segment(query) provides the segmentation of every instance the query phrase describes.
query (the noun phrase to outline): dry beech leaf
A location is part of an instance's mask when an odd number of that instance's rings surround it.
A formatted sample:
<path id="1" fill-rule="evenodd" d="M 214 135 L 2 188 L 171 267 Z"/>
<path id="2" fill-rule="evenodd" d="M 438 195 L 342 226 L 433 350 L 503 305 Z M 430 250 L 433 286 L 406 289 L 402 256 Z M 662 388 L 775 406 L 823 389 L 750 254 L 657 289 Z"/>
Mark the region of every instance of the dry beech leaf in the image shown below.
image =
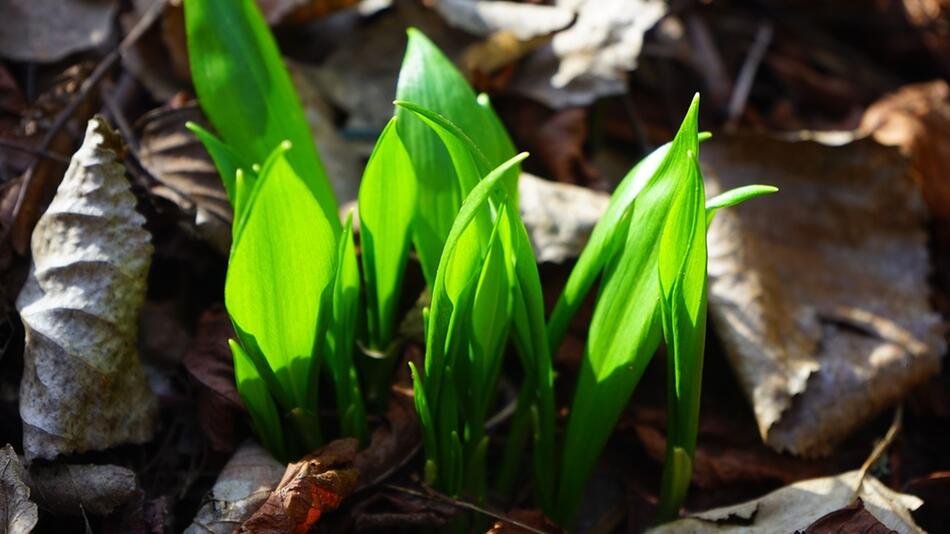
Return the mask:
<path id="1" fill-rule="evenodd" d="M 519 182 L 519 197 L 521 213 L 534 249 L 538 262 L 561 262 L 577 256 L 583 248 L 593 228 L 605 210 L 609 201 L 609 195 L 582 187 L 545 180 L 523 172 Z"/>
<path id="2" fill-rule="evenodd" d="M 185 534 L 230 534 L 254 512 L 258 509 L 281 479 L 285 466 L 277 461 L 265 450 L 255 442 L 245 442 L 234 454 L 222 470 L 210 493 L 205 499 L 191 525 L 185 530 Z"/>
<path id="3" fill-rule="evenodd" d="M 114 465 L 51 465 L 42 467 L 35 467 L 30 470 L 30 484 L 37 502 L 46 510 L 58 515 L 79 516 L 86 514 L 107 516 L 141 494 L 135 473 L 129 469 Z"/>
<path id="4" fill-rule="evenodd" d="M 96 47 L 103 44 L 110 34 L 113 17 L 117 4 L 116 0 L 4 0 L 0 5 L 0 20 L 4 20 L 4 28 L 0 35 L 0 56 L 19 61 L 40 62 L 51 62 L 61 59 L 71 53 Z"/>
<path id="5" fill-rule="evenodd" d="M 910 158 L 925 199 L 932 214 L 939 219 L 950 219 L 950 85 L 945 79 L 930 82 L 908 85 L 882 98 L 869 107 L 862 118 L 861 129 L 872 133 L 875 139 L 882 144 L 900 147 L 902 153 Z"/>
<path id="6" fill-rule="evenodd" d="M 27 534 L 33 531 L 38 521 L 38 508 L 30 499 L 30 489 L 26 484 L 24 480 L 27 476 L 16 453 L 11 445 L 7 444 L 0 451 L 0 532 L 7 534 Z"/>
<path id="7" fill-rule="evenodd" d="M 650 534 L 696 534 L 719 533 L 768 534 L 779 532 L 800 532 L 828 514 L 851 505 L 855 498 L 860 498 L 866 510 L 878 521 L 888 528 L 902 534 L 915 534 L 923 532 L 914 522 L 909 513 L 921 506 L 922 502 L 919 498 L 893 491 L 872 476 L 867 476 L 856 492 L 861 473 L 856 470 L 835 476 L 808 480 L 781 488 L 758 499 L 732 506 L 717 508 L 666 524 L 651 530 Z"/>
<path id="8" fill-rule="evenodd" d="M 143 124 L 139 155 L 142 166 L 160 183 L 151 188 L 153 193 L 168 199 L 181 208 L 188 218 L 188 224 L 196 229 L 198 235 L 207 241 L 220 253 L 227 254 L 230 248 L 232 211 L 217 170 L 209 155 L 199 140 L 185 125 L 189 120 L 209 129 L 209 125 L 194 101 L 181 103 L 175 98 L 170 104 L 147 113 L 141 120 Z"/>
<path id="9" fill-rule="evenodd" d="M 925 229 L 927 212 L 904 159 L 895 150 L 866 139 L 835 147 L 808 141 L 790 142 L 749 135 L 718 137 L 702 146 L 709 195 L 740 185 L 763 182 L 778 186 L 780 193 L 719 212 L 709 230 L 710 314 L 754 411 L 763 438 L 777 450 L 809 456 L 828 454 L 834 444 L 939 370 L 944 347 L 942 320 L 928 302 L 929 259 Z"/>
<path id="10" fill-rule="evenodd" d="M 17 300 L 26 335 L 20 409 L 24 433 L 23 439 L 26 458 L 52 458 L 60 454 L 103 449 L 122 443 L 148 441 L 153 432 L 157 406 L 136 353 L 138 314 L 143 303 L 152 250 L 149 233 L 143 228 L 144 217 L 134 210 L 136 202 L 120 162 L 121 140 L 99 116 L 89 121 L 84 143 L 74 156 L 50 207 L 38 222 L 32 236 L 33 261 L 28 278 Z"/>
<path id="11" fill-rule="evenodd" d="M 574 106 L 586 106 L 601 97 L 624 93 L 626 89 L 627 72 L 635 69 L 643 42 L 643 36 L 667 13 L 668 7 L 664 0 L 558 0 L 557 5 L 571 9 L 576 15 L 575 23 L 555 34 L 552 41 L 527 57 L 511 86 L 513 92 L 529 97 L 556 109 Z"/>
<path id="12" fill-rule="evenodd" d="M 476 0 L 436 0 L 434 7 L 449 25 L 478 36 L 485 37 L 500 31 L 510 32 L 518 39 L 524 41 L 563 29 L 574 20 L 574 11 L 565 7 L 533 4 L 499 0 L 480 1 Z"/>
<path id="13" fill-rule="evenodd" d="M 351 438 L 334 441 L 297 462 L 289 464 L 280 482 L 260 508 L 242 525 L 240 533 L 264 534 L 305 533 L 320 520 L 323 514 L 336 509 L 358 486 L 359 472 L 353 465 L 359 442 Z"/>

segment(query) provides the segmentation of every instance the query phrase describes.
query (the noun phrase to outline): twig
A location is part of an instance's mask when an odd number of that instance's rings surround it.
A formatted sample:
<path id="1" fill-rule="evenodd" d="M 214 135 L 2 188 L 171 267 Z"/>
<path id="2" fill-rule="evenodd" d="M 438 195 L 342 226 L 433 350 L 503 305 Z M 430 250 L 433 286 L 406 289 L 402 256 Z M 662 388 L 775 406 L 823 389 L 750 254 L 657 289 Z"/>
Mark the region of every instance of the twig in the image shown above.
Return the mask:
<path id="1" fill-rule="evenodd" d="M 90 75 L 83 82 L 76 93 L 67 105 L 59 113 L 37 148 L 41 151 L 48 150 L 53 141 L 81 104 L 121 57 L 128 50 L 137 42 L 154 23 L 165 8 L 167 0 L 158 0 L 147 10 L 121 42 L 119 46 L 102 59 Z M 17 198 L 14 209 L 14 218 L 18 217 L 22 209 L 24 201 L 29 190 L 34 176 L 34 172 L 27 172 Z M 4 242 L 8 239 L 11 226 L 5 229 L 0 240 Z"/>
<path id="2" fill-rule="evenodd" d="M 462 500 L 452 498 L 429 488 L 424 492 L 400 486 L 390 484 L 386 484 L 381 487 L 417 497 L 436 501 L 451 505 L 457 508 L 472 511 L 536 534 L 547 534 L 546 532 L 526 524 L 503 515 Z"/>
<path id="3" fill-rule="evenodd" d="M 49 159 L 62 163 L 69 163 L 70 159 L 63 155 L 23 145 L 3 139 L 0 139 L 0 148 L 12 150 L 27 153 L 37 157 Z"/>
<path id="4" fill-rule="evenodd" d="M 878 460 L 891 445 L 902 427 L 903 405 L 898 405 L 891 424 L 883 439 L 877 443 L 871 453 L 860 468 L 858 480 L 852 493 L 852 501 L 860 492 L 861 488 L 869 470 Z"/>
<path id="5" fill-rule="evenodd" d="M 773 34 L 773 29 L 771 23 L 764 23 L 759 27 L 754 41 L 748 53 L 737 77 L 728 106 L 728 119 L 726 125 L 727 130 L 734 130 L 740 117 L 744 110 L 759 67 L 771 42 Z"/>

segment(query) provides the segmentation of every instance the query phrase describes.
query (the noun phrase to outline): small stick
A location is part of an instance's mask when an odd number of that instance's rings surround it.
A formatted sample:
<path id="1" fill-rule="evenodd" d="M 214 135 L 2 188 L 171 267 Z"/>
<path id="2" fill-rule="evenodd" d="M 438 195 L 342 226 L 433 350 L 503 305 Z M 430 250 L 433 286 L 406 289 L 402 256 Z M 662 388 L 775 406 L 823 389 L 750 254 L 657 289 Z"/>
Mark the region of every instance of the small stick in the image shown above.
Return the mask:
<path id="1" fill-rule="evenodd" d="M 870 469 L 891 445 L 902 427 L 903 405 L 898 405 L 891 424 L 883 439 L 878 442 L 868 457 L 862 465 L 859 472 L 860 474 L 852 494 L 852 500 L 859 494 L 864 481 Z"/>
<path id="2" fill-rule="evenodd" d="M 421 498 L 433 500 L 445 503 L 460 509 L 472 511 L 492 518 L 536 534 L 547 534 L 546 532 L 498 513 L 491 511 L 468 502 L 452 498 L 428 488 L 426 492 L 418 491 L 410 488 L 389 484 L 379 486 L 384 488 Z"/>
<path id="3" fill-rule="evenodd" d="M 64 109 L 59 113 L 51 126 L 47 131 L 38 147 L 39 151 L 46 151 L 58 134 L 75 112 L 78 107 L 118 61 L 125 52 L 133 46 L 155 22 L 163 11 L 168 0 L 158 0 L 152 4 L 118 46 L 102 59 L 88 78 L 84 80 L 79 89 Z M 14 209 L 14 219 L 18 218 L 34 177 L 33 172 L 28 171 L 18 194 Z M 5 242 L 9 238 L 11 225 L 3 231 L 0 241 Z"/>
<path id="4" fill-rule="evenodd" d="M 4 139 L 0 139 L 0 148 L 12 150 L 27 153 L 37 157 L 49 159 L 62 163 L 69 163 L 71 159 L 60 154 L 50 152 L 46 150 L 42 150 L 24 145 Z"/>
<path id="5" fill-rule="evenodd" d="M 754 41 L 738 74 L 728 106 L 728 119 L 726 125 L 727 130 L 734 130 L 740 117 L 744 110 L 760 64 L 764 57 L 773 35 L 773 29 L 771 23 L 765 23 L 759 27 Z"/>

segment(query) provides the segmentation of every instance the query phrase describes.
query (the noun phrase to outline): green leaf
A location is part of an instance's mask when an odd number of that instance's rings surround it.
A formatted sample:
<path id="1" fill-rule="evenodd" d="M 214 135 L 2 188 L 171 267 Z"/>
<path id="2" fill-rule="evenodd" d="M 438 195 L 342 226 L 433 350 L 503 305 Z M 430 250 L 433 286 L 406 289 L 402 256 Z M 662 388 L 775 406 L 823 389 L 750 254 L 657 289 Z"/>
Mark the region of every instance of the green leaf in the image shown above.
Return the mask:
<path id="1" fill-rule="evenodd" d="M 258 373 L 254 365 L 246 353 L 236 341 L 228 340 L 233 355 L 235 379 L 238 391 L 251 417 L 251 421 L 255 431 L 260 438 L 264 447 L 278 459 L 284 461 L 288 460 L 283 438 L 283 433 L 277 408 L 265 382 Z"/>
<path id="2" fill-rule="evenodd" d="M 279 155 L 272 164 L 264 168 L 250 198 L 243 226 L 234 238 L 225 289 L 225 301 L 243 347 L 252 358 L 264 359 L 293 406 L 313 408 L 316 367 L 315 341 L 323 337 L 319 327 L 328 320 L 328 290 L 336 270 L 335 235 L 327 218 L 314 197 L 283 155 Z"/>
<path id="3" fill-rule="evenodd" d="M 753 198 L 777 192 L 779 189 L 773 186 L 756 184 L 735 188 L 724 192 L 711 199 L 707 200 L 705 204 L 707 221 L 706 226 L 708 227 L 714 217 L 716 212 L 720 209 L 737 205 Z"/>
<path id="4" fill-rule="evenodd" d="M 698 100 L 694 100 L 676 137 L 658 162 L 643 162 L 637 167 L 654 170 L 650 176 L 641 179 L 636 168 L 627 178 L 634 177 L 628 188 L 637 187 L 636 196 L 627 188 L 621 193 L 631 195 L 628 210 L 614 218 L 612 227 L 627 233 L 621 247 L 613 232 L 604 232 L 596 245 L 597 255 L 607 255 L 607 259 L 592 258 L 587 265 L 604 264 L 602 285 L 591 323 L 580 374 L 564 439 L 560 484 L 555 518 L 568 525 L 581 499 L 587 479 L 599 453 L 658 345 L 663 323 L 661 312 L 660 261 L 671 262 L 668 252 L 661 252 L 662 243 L 673 243 L 679 234 L 668 229 L 696 228 L 692 218 L 683 224 L 681 207 L 689 196 L 684 191 L 696 194 L 696 166 L 694 158 L 698 145 L 697 125 Z"/>
<path id="5" fill-rule="evenodd" d="M 289 139 L 294 147 L 287 155 L 288 163 L 304 181 L 319 204 L 335 235 L 340 231 L 335 197 L 316 150 L 311 133 L 298 98 L 273 37 L 260 12 L 253 0 L 184 0 L 185 19 L 191 74 L 200 105 L 212 124 L 227 144 L 247 162 L 262 163 L 276 144 Z"/>
<path id="6" fill-rule="evenodd" d="M 409 247 L 411 227 L 416 205 L 416 181 L 411 161 L 396 131 L 397 118 L 393 118 L 382 132 L 364 171 L 359 193 L 359 206 L 363 267 L 366 285 L 367 305 L 367 324 L 371 348 L 382 351 L 388 347 L 393 337 L 396 307 L 399 301 Z"/>
<path id="7" fill-rule="evenodd" d="M 353 239 L 351 211 L 347 217 L 337 250 L 338 261 L 333 287 L 331 328 L 327 332 L 326 338 L 328 345 L 326 358 L 335 388 L 338 412 L 345 415 L 341 418 L 341 429 L 344 435 L 356 437 L 365 445 L 369 436 L 362 396 L 354 364 L 353 355 L 359 308 L 360 286 L 360 273 Z"/>
<path id="8" fill-rule="evenodd" d="M 197 136 L 211 156 L 219 173 L 230 203 L 234 206 L 236 201 L 237 192 L 236 175 L 238 169 L 250 169 L 250 163 L 243 160 L 239 154 L 213 134 L 197 124 L 189 121 L 185 126 Z"/>
<path id="9" fill-rule="evenodd" d="M 432 42 L 416 29 L 409 29 L 408 43 L 397 86 L 397 99 L 414 102 L 447 118 L 475 140 L 476 145 L 488 149 L 489 170 L 514 155 L 513 149 L 497 136 L 498 130 L 503 128 L 490 108 L 479 104 L 474 93 L 464 78 L 451 62 Z M 442 139 L 413 114 L 401 106 L 397 111 L 399 133 L 411 158 L 419 184 L 418 210 L 413 228 L 414 242 L 426 280 L 432 286 L 442 249 L 462 200 L 472 186 L 465 177 L 456 175 L 458 162 L 449 156 Z M 517 176 L 518 170 L 512 170 L 510 176 Z"/>
<path id="10" fill-rule="evenodd" d="M 424 382 L 413 362 L 409 362 L 413 385 L 414 404 L 422 427 L 423 444 L 426 455 L 428 459 L 426 467 L 426 484 L 432 485 L 438 476 L 437 467 L 438 448 L 432 414 L 429 404 Z"/>

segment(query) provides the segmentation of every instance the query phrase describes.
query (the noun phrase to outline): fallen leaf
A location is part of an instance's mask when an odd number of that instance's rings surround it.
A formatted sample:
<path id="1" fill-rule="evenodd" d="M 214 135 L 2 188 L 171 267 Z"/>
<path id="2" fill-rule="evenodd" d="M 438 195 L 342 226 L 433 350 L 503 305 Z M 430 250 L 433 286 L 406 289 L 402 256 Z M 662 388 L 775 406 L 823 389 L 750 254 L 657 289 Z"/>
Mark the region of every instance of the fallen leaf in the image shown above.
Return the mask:
<path id="1" fill-rule="evenodd" d="M 563 29 L 573 21 L 575 14 L 573 10 L 562 6 L 540 5 L 497 0 L 480 1 L 476 0 L 435 0 L 434 7 L 450 26 L 461 29 L 475 35 L 485 37 L 500 31 L 509 32 L 519 40 L 525 41 Z"/>
<path id="2" fill-rule="evenodd" d="M 142 227 L 145 218 L 134 210 L 136 202 L 120 161 L 123 149 L 121 140 L 100 117 L 90 120 L 83 146 L 76 153 L 52 203 L 36 225 L 32 241 L 33 263 L 26 283 L 17 300 L 26 335 L 20 409 L 24 434 L 24 449 L 27 459 L 52 458 L 60 454 L 102 449 L 126 442 L 145 442 L 151 438 L 158 409 L 136 353 L 138 314 L 143 302 L 152 249 L 149 233 Z"/>
<path id="3" fill-rule="evenodd" d="M 577 16 L 572 25 L 554 35 L 552 41 L 526 58 L 511 85 L 511 91 L 534 99 L 554 109 L 589 105 L 599 98 L 624 93 L 627 86 L 627 73 L 635 69 L 643 42 L 643 36 L 667 13 L 668 7 L 663 0 L 558 0 L 557 6 L 570 8 Z"/>
<path id="4" fill-rule="evenodd" d="M 900 147 L 902 153 L 910 159 L 915 171 L 914 175 L 922 190 L 924 198 L 932 214 L 939 219 L 950 219 L 950 85 L 945 79 L 930 82 L 908 85 L 880 99 L 868 108 L 861 121 L 861 130 L 872 133 L 875 140 L 884 145 Z"/>
<path id="5" fill-rule="evenodd" d="M 101 516 L 109 515 L 141 494 L 135 473 L 127 468 L 114 465 L 52 465 L 31 468 L 29 483 L 37 503 L 45 509 L 55 514 L 71 516 L 79 516 L 86 514 Z"/>
<path id="6" fill-rule="evenodd" d="M 22 116 L 27 106 L 25 99 L 14 79 L 6 68 L 0 64 L 0 140 L 26 147 L 30 147 L 32 143 L 22 137 L 22 133 L 18 131 Z M 0 179 L 5 181 L 22 172 L 33 162 L 33 156 L 27 152 L 0 145 Z"/>
<path id="7" fill-rule="evenodd" d="M 538 130 L 535 145 L 535 151 L 550 173 L 551 177 L 556 181 L 573 184 L 587 185 L 596 180 L 598 172 L 587 160 L 583 149 L 588 137 L 587 110 L 582 108 L 570 108 L 558 112 L 541 124 Z"/>
<path id="8" fill-rule="evenodd" d="M 914 518 L 923 528 L 932 532 L 936 532 L 950 523 L 950 471 L 937 471 L 926 476 L 909 481 L 903 488 L 903 492 L 919 497 L 923 500 L 923 506 L 914 511 Z"/>
<path id="9" fill-rule="evenodd" d="M 26 474 L 13 447 L 7 443 L 0 451 L 0 531 L 9 534 L 27 534 L 33 531 L 38 521 L 38 508 L 30 499 L 30 489 L 24 481 Z"/>
<path id="10" fill-rule="evenodd" d="M 810 456 L 828 453 L 834 444 L 938 371 L 944 348 L 942 320 L 928 302 L 928 255 L 925 230 L 926 212 L 919 192 L 909 175 L 907 162 L 895 150 L 866 139 L 835 147 L 809 141 L 789 142 L 751 135 L 719 137 L 703 145 L 701 154 L 705 164 L 709 195 L 740 185 L 762 182 L 778 186 L 780 193 L 719 212 L 709 230 L 709 296 L 711 316 L 754 412 L 763 438 L 777 450 Z"/>
<path id="11" fill-rule="evenodd" d="M 862 500 L 858 497 L 854 502 L 838 510 L 829 513 L 818 519 L 804 530 L 803 534 L 824 534 L 830 532 L 842 534 L 889 534 L 894 532 L 884 525 L 872 514 L 865 508 Z"/>
<path id="12" fill-rule="evenodd" d="M 227 341 L 235 336 L 230 318 L 222 305 L 216 305 L 204 312 L 199 320 L 195 336 L 185 351 L 182 362 L 190 377 L 196 384 L 196 394 L 197 416 L 201 429 L 212 450 L 219 452 L 227 452 L 233 449 L 237 416 L 244 409 L 235 384 L 232 356 Z"/>
<path id="13" fill-rule="evenodd" d="M 360 474 L 353 464 L 359 441 L 350 438 L 333 441 L 298 462 L 288 465 L 280 482 L 262 505 L 242 526 L 240 532 L 259 534 L 282 534 L 286 533 L 305 534 L 317 523 L 324 514 L 336 509 L 356 488 Z"/>
<path id="14" fill-rule="evenodd" d="M 609 195 L 578 186 L 548 181 L 523 172 L 519 181 L 519 198 L 521 214 L 529 234 L 537 260 L 541 262 L 560 262 L 578 256 L 586 243 L 591 231 L 605 210 L 609 201 Z"/>
<path id="15" fill-rule="evenodd" d="M 232 210 L 217 170 L 207 151 L 195 135 L 184 126 L 189 120 L 209 129 L 207 121 L 195 101 L 183 102 L 176 97 L 167 105 L 146 113 L 140 121 L 142 130 L 140 141 L 139 158 L 143 166 L 159 183 L 151 188 L 153 194 L 166 198 L 181 208 L 190 226 L 224 256 L 230 251 Z"/>
<path id="16" fill-rule="evenodd" d="M 336 11 L 357 5 L 360 0 L 256 0 L 262 11 L 268 24 L 272 25 L 289 24 L 302 24 L 329 14 Z"/>
<path id="17" fill-rule="evenodd" d="M 122 64 L 148 91 L 156 101 L 165 102 L 173 98 L 178 93 L 187 89 L 191 79 L 188 60 L 182 0 L 168 0 L 159 20 L 149 28 L 133 46 L 126 49 L 121 58 Z M 127 35 L 156 0 L 133 0 L 135 9 L 119 16 L 119 21 Z"/>
<path id="18" fill-rule="evenodd" d="M 950 47 L 950 0 L 902 0 L 900 3 L 908 20 L 919 32 L 924 45 L 930 52 L 934 60 L 942 66 L 945 72 L 950 72 L 950 58 L 948 58 L 947 51 Z"/>
<path id="19" fill-rule="evenodd" d="M 543 532 L 555 533 L 566 532 L 538 510 L 528 509 L 517 509 L 507 514 L 508 518 Z M 496 521 L 487 532 L 487 534 L 524 534 L 532 531 L 524 529 L 509 522 Z"/>
<path id="20" fill-rule="evenodd" d="M 277 461 L 265 450 L 255 442 L 245 442 L 235 453 L 222 470 L 210 493 L 205 499 L 191 525 L 185 530 L 185 534 L 230 534 L 254 512 L 258 509 L 281 479 L 285 466 Z"/>
<path id="21" fill-rule="evenodd" d="M 75 52 L 86 50 L 102 45 L 110 35 L 112 22 L 117 3 L 113 0 L 6 0 L 0 4 L 0 20 L 4 20 L 4 31 L 0 33 L 0 56 L 19 61 L 34 62 L 53 62 Z"/>
<path id="22" fill-rule="evenodd" d="M 869 476 L 857 487 L 860 477 L 860 471 L 851 471 L 837 476 L 807 480 L 777 490 L 758 499 L 731 506 L 706 511 L 660 526 L 649 531 L 653 534 L 673 534 L 686 533 L 697 534 L 729 532 L 751 534 L 801 531 L 828 514 L 851 505 L 855 498 L 860 498 L 870 515 L 889 529 L 905 534 L 922 532 L 909 515 L 909 511 L 919 508 L 922 501 L 914 496 L 898 493 L 888 488 L 875 478 Z"/>

